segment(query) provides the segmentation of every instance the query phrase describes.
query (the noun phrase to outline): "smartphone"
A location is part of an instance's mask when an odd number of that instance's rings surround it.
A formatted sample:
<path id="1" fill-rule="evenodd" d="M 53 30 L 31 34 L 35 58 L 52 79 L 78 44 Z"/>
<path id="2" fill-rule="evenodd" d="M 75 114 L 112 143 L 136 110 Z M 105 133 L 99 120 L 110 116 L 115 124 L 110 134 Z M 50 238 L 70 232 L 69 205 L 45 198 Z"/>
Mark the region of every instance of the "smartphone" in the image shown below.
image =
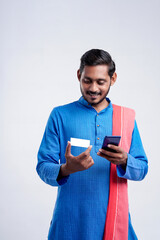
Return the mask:
<path id="1" fill-rule="evenodd" d="M 115 145 L 118 146 L 121 138 L 121 136 L 105 136 L 102 147 L 102 149 L 112 152 L 116 152 L 116 151 L 106 146 L 109 144 Z"/>

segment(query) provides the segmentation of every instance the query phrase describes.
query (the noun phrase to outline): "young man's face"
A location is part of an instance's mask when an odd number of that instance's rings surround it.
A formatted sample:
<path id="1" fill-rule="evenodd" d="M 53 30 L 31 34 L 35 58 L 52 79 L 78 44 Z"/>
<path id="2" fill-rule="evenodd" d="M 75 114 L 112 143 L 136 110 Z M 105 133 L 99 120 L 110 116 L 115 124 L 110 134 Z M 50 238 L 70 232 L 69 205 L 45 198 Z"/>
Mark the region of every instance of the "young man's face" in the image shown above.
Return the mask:
<path id="1" fill-rule="evenodd" d="M 85 100 L 89 103 L 94 106 L 99 106 L 99 105 L 104 103 L 104 100 L 106 103 L 106 97 L 109 92 L 110 86 L 113 85 L 116 80 L 116 73 L 114 73 L 112 79 L 108 74 L 108 66 L 106 65 L 98 65 L 94 66 L 85 66 L 81 75 L 79 70 L 77 71 L 77 75 L 80 82 L 80 86 L 81 92 Z"/>

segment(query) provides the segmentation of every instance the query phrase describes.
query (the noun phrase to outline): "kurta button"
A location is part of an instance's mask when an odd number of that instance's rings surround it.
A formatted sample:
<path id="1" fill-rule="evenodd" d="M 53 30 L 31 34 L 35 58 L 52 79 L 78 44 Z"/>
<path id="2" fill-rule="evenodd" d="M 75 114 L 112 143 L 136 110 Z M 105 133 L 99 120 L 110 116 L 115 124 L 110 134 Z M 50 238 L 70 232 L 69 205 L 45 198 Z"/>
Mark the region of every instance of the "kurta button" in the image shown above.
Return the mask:
<path id="1" fill-rule="evenodd" d="M 99 125 L 96 126 L 99 127 Z"/>
<path id="2" fill-rule="evenodd" d="M 96 115 L 99 116 L 99 114 Z"/>
<path id="3" fill-rule="evenodd" d="M 100 139 L 98 138 L 97 138 L 98 140 Z"/>

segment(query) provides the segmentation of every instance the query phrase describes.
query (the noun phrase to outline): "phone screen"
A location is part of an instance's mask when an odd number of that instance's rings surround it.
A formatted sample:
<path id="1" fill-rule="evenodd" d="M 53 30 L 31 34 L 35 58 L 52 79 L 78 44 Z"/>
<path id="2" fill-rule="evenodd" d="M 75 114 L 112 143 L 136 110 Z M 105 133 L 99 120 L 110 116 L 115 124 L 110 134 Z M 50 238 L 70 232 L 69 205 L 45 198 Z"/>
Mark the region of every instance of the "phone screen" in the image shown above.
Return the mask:
<path id="1" fill-rule="evenodd" d="M 102 147 L 102 149 L 112 152 L 116 152 L 116 151 L 106 146 L 109 144 L 115 145 L 118 146 L 121 138 L 121 136 L 105 136 Z"/>

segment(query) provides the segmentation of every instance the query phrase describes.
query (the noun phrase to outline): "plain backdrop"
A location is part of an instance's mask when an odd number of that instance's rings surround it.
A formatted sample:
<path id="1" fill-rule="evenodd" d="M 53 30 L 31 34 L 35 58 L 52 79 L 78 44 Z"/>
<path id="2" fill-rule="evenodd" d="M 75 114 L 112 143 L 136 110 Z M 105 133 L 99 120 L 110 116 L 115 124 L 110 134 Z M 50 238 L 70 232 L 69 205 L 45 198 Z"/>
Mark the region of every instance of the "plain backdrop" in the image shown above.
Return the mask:
<path id="1" fill-rule="evenodd" d="M 110 1 L 104 0 L 83 0 L 79 1 L 69 0 L 56 1 L 52 0 L 0 0 L 0 98 L 0 138 L 0 183 L 1 187 L 0 208 L 0 239 L 5 240 L 13 239 L 20 240 L 43 240 L 47 239 L 48 230 L 54 207 L 58 187 L 52 187 L 42 182 L 36 172 L 37 154 L 48 118 L 53 107 L 65 104 L 79 99 L 81 95 L 76 73 L 80 63 L 80 58 L 84 52 L 92 48 L 100 48 L 109 52 L 116 64 L 118 78 L 116 83 L 110 90 L 109 97 L 113 103 L 121 105 L 135 109 L 137 122 L 144 148 L 149 159 L 149 172 L 145 179 L 139 182 L 129 181 L 129 204 L 134 228 L 140 240 L 159 239 L 160 200 L 159 187 L 160 183 L 159 179 L 160 159 L 159 155 L 160 113 L 159 103 L 160 81 L 159 71 L 160 67 L 160 16 L 159 12 L 160 6 L 160 1 L 136 0 L 132 1 L 122 0 L 114 0 Z"/>

